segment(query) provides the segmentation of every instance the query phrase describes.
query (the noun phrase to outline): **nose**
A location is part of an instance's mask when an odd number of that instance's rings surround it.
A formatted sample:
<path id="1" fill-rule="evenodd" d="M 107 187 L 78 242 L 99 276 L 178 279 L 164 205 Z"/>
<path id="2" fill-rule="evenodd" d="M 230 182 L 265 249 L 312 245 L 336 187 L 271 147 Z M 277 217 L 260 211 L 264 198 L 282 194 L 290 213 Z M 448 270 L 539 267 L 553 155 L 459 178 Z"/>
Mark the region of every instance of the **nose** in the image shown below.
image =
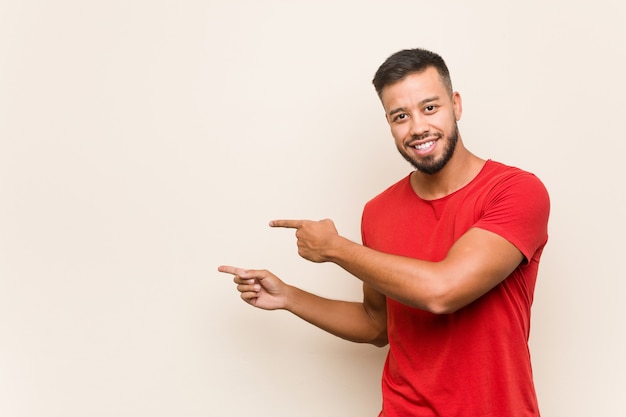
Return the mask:
<path id="1" fill-rule="evenodd" d="M 410 130 L 410 134 L 412 137 L 417 136 L 421 136 L 429 131 L 429 126 L 425 119 L 422 117 L 414 115 L 411 119 Z"/>

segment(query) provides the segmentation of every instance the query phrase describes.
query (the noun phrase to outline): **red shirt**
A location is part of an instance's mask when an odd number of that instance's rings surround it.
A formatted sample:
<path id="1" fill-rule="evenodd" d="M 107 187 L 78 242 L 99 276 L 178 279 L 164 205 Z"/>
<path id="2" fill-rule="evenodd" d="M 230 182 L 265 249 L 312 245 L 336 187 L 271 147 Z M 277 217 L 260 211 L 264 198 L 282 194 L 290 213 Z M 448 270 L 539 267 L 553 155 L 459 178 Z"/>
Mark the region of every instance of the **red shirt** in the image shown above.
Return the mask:
<path id="1" fill-rule="evenodd" d="M 421 199 L 413 190 L 408 176 L 395 184 L 366 204 L 362 221 L 362 236 L 364 245 L 379 251 L 430 261 L 442 260 L 456 240 L 472 227 L 489 230 L 507 239 L 521 251 L 525 258 L 521 265 L 505 280 L 474 302 L 451 314 L 437 315 L 401 304 L 391 298 L 387 298 L 389 351 L 383 373 L 383 409 L 380 415 L 387 417 L 456 417 L 538 417 L 539 413 L 533 381 L 528 342 L 530 326 L 530 312 L 540 256 L 547 240 L 547 224 L 549 212 L 549 197 L 543 184 L 532 174 L 488 160 L 480 173 L 465 187 L 443 198 L 429 201 Z"/>

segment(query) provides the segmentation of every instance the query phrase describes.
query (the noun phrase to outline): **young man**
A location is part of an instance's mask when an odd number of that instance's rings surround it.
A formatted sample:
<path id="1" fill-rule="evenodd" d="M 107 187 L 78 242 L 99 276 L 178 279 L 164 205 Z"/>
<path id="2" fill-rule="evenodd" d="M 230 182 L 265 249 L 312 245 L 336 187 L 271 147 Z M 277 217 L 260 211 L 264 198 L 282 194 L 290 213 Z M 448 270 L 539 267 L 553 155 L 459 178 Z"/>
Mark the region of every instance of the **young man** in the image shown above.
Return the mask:
<path id="1" fill-rule="evenodd" d="M 453 91 L 447 67 L 440 56 L 424 49 L 403 50 L 389 57 L 378 70 L 373 80 L 398 150 L 416 170 L 368 202 L 362 215 L 362 246 L 339 235 L 331 220 L 274 220 L 270 226 L 295 228 L 299 254 L 312 262 L 334 262 L 363 282 L 363 301 L 359 303 L 327 300 L 286 284 L 268 271 L 222 266 L 218 270 L 232 275 L 243 300 L 261 309 L 285 309 L 311 323 L 346 340 L 390 346 L 383 373 L 383 408 L 379 416 L 394 417 L 418 416 L 517 417 L 539 416 L 528 347 L 530 312 L 540 257 L 546 241 L 550 199 L 542 183 L 530 173 L 473 155 L 465 147 L 456 125 L 462 114 L 461 96 Z"/>

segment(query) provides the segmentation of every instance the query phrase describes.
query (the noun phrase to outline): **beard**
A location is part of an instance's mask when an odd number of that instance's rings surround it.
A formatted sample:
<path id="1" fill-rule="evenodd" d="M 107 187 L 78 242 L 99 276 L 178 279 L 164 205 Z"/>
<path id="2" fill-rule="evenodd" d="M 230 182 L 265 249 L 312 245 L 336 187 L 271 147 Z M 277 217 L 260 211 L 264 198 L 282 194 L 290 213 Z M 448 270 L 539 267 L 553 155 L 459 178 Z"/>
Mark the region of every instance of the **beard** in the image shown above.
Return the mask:
<path id="1" fill-rule="evenodd" d="M 414 168 L 423 173 L 429 175 L 433 175 L 441 171 L 453 156 L 458 141 L 459 133 L 457 124 L 455 121 L 453 133 L 448 138 L 447 142 L 442 155 L 438 158 L 432 155 L 429 155 L 421 159 L 417 159 L 408 154 L 398 145 L 398 149 L 400 153 Z M 443 136 L 439 135 L 440 139 Z"/>

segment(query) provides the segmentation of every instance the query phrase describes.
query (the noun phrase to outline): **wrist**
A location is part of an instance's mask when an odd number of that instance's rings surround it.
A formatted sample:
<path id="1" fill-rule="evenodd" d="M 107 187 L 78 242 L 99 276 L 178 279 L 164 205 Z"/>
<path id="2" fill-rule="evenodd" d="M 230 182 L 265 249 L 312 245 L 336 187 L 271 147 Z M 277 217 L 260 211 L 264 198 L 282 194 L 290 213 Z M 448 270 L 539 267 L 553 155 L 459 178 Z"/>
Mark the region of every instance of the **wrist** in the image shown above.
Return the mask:
<path id="1" fill-rule="evenodd" d="M 286 285 L 285 289 L 282 309 L 293 313 L 295 304 L 294 300 L 297 296 L 298 288 L 290 285 Z"/>
<path id="2" fill-rule="evenodd" d="M 340 235 L 337 235 L 328 247 L 324 254 L 324 257 L 327 262 L 339 263 L 344 257 L 346 251 L 353 242 L 345 238 Z"/>

